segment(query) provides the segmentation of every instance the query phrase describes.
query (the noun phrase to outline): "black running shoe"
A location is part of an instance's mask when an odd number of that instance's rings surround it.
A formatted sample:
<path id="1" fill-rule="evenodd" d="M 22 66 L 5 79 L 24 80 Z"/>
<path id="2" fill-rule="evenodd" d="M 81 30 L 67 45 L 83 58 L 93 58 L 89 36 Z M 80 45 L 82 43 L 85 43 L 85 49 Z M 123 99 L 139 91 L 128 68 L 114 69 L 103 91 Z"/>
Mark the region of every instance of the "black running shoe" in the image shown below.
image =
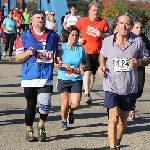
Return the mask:
<path id="1" fill-rule="evenodd" d="M 68 113 L 68 117 L 67 120 L 69 124 L 73 124 L 74 122 L 74 116 L 73 111 L 72 113 Z"/>

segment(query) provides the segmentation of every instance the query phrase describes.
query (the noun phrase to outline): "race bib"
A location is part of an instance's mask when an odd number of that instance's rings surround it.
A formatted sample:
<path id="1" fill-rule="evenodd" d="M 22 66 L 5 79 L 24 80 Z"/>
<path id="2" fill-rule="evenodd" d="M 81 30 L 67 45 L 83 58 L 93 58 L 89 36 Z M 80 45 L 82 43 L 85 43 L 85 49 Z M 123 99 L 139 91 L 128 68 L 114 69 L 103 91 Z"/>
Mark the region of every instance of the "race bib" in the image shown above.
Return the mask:
<path id="1" fill-rule="evenodd" d="M 114 71 L 117 72 L 128 72 L 132 70 L 132 66 L 130 66 L 128 62 L 130 60 L 127 58 L 113 58 Z"/>
<path id="2" fill-rule="evenodd" d="M 66 76 L 71 76 L 76 77 L 80 75 L 80 68 L 79 68 L 72 66 L 67 70 L 66 71 Z"/>
<path id="3" fill-rule="evenodd" d="M 52 51 L 42 50 L 38 50 L 37 53 L 37 61 L 35 62 L 40 62 L 49 63 L 53 63 L 53 58 L 54 60 L 53 53 Z"/>

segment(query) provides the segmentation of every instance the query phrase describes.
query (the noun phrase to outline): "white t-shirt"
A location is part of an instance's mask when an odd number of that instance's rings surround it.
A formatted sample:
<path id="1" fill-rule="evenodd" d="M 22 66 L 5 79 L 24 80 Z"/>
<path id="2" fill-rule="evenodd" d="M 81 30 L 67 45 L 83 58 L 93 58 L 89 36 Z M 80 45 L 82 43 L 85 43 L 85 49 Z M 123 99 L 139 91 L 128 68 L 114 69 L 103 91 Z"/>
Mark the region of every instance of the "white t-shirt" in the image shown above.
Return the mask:
<path id="1" fill-rule="evenodd" d="M 79 22 L 80 16 L 76 15 L 72 16 L 73 15 L 69 14 L 65 16 L 64 21 L 66 23 L 66 27 L 69 27 L 71 25 L 75 25 L 78 20 Z"/>
<path id="2" fill-rule="evenodd" d="M 56 28 L 58 29 L 58 25 L 57 21 L 53 22 L 52 22 L 48 20 L 46 20 L 46 25 L 45 25 L 47 29 L 51 29 Z"/>

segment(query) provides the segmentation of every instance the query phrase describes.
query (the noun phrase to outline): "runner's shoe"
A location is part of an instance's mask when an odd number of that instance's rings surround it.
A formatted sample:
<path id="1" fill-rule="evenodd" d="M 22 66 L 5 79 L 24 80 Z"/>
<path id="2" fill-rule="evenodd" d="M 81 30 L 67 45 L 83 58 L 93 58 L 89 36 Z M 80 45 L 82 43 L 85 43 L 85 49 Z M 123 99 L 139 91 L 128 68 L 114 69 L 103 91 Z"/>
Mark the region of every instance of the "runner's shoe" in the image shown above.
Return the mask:
<path id="1" fill-rule="evenodd" d="M 120 145 L 118 146 L 116 146 L 116 150 L 120 150 Z"/>
<path id="2" fill-rule="evenodd" d="M 13 58 L 9 57 L 9 61 L 12 61 L 12 59 Z"/>
<path id="3" fill-rule="evenodd" d="M 65 121 L 60 122 L 62 123 L 61 130 L 63 131 L 67 131 L 68 130 L 67 126 L 67 122 Z"/>
<path id="4" fill-rule="evenodd" d="M 134 121 L 135 119 L 135 111 L 133 110 L 134 111 L 130 111 L 129 115 L 129 119 Z"/>
<path id="5" fill-rule="evenodd" d="M 73 124 L 74 122 L 74 116 L 73 111 L 72 113 L 68 113 L 68 116 L 67 121 L 69 124 Z"/>
<path id="6" fill-rule="evenodd" d="M 3 52 L 3 57 L 6 57 L 6 52 Z"/>
<path id="7" fill-rule="evenodd" d="M 16 47 L 14 45 L 13 48 L 14 52 L 16 49 Z"/>
<path id="8" fill-rule="evenodd" d="M 85 103 L 90 104 L 92 104 L 92 98 L 91 97 L 86 95 L 85 98 Z"/>
<path id="9" fill-rule="evenodd" d="M 35 141 L 35 138 L 33 133 L 35 132 L 33 131 L 27 131 L 25 138 L 26 141 L 31 142 Z"/>
<path id="10" fill-rule="evenodd" d="M 46 137 L 45 126 L 39 126 L 39 124 L 37 124 L 38 134 L 38 135 L 37 139 L 42 142 L 46 140 Z"/>

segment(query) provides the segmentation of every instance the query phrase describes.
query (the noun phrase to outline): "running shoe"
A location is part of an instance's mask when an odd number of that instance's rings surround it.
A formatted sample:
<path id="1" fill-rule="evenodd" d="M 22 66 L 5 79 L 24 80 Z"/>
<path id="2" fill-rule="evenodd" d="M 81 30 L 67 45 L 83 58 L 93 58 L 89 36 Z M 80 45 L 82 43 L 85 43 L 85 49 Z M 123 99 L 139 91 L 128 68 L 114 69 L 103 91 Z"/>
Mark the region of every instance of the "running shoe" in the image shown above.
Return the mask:
<path id="1" fill-rule="evenodd" d="M 74 122 L 74 116 L 73 111 L 72 113 L 68 113 L 68 116 L 67 121 L 69 124 L 73 124 Z"/>
<path id="2" fill-rule="evenodd" d="M 129 115 L 129 119 L 134 121 L 135 119 L 135 111 L 133 110 L 134 111 L 130 111 Z"/>
<path id="3" fill-rule="evenodd" d="M 46 137 L 45 126 L 39 126 L 39 124 L 37 124 L 38 134 L 38 135 L 37 139 L 42 142 L 46 140 Z"/>
<path id="4" fill-rule="evenodd" d="M 116 150 L 120 150 L 120 145 L 118 146 L 116 146 Z"/>
<path id="5" fill-rule="evenodd" d="M 60 122 L 62 123 L 61 130 L 63 131 L 67 131 L 68 130 L 67 126 L 67 122 L 65 121 Z"/>
<path id="6" fill-rule="evenodd" d="M 34 134 L 33 135 L 34 131 L 27 131 L 25 138 L 26 141 L 31 142 L 35 141 Z"/>
<path id="7" fill-rule="evenodd" d="M 6 52 L 3 52 L 3 57 L 6 57 Z"/>
<path id="8" fill-rule="evenodd" d="M 9 61 L 12 61 L 12 59 L 13 58 L 9 57 Z"/>
<path id="9" fill-rule="evenodd" d="M 16 47 L 14 45 L 13 48 L 14 52 L 16 49 Z"/>
<path id="10" fill-rule="evenodd" d="M 90 104 L 92 104 L 92 98 L 89 96 L 85 96 L 85 103 Z"/>

